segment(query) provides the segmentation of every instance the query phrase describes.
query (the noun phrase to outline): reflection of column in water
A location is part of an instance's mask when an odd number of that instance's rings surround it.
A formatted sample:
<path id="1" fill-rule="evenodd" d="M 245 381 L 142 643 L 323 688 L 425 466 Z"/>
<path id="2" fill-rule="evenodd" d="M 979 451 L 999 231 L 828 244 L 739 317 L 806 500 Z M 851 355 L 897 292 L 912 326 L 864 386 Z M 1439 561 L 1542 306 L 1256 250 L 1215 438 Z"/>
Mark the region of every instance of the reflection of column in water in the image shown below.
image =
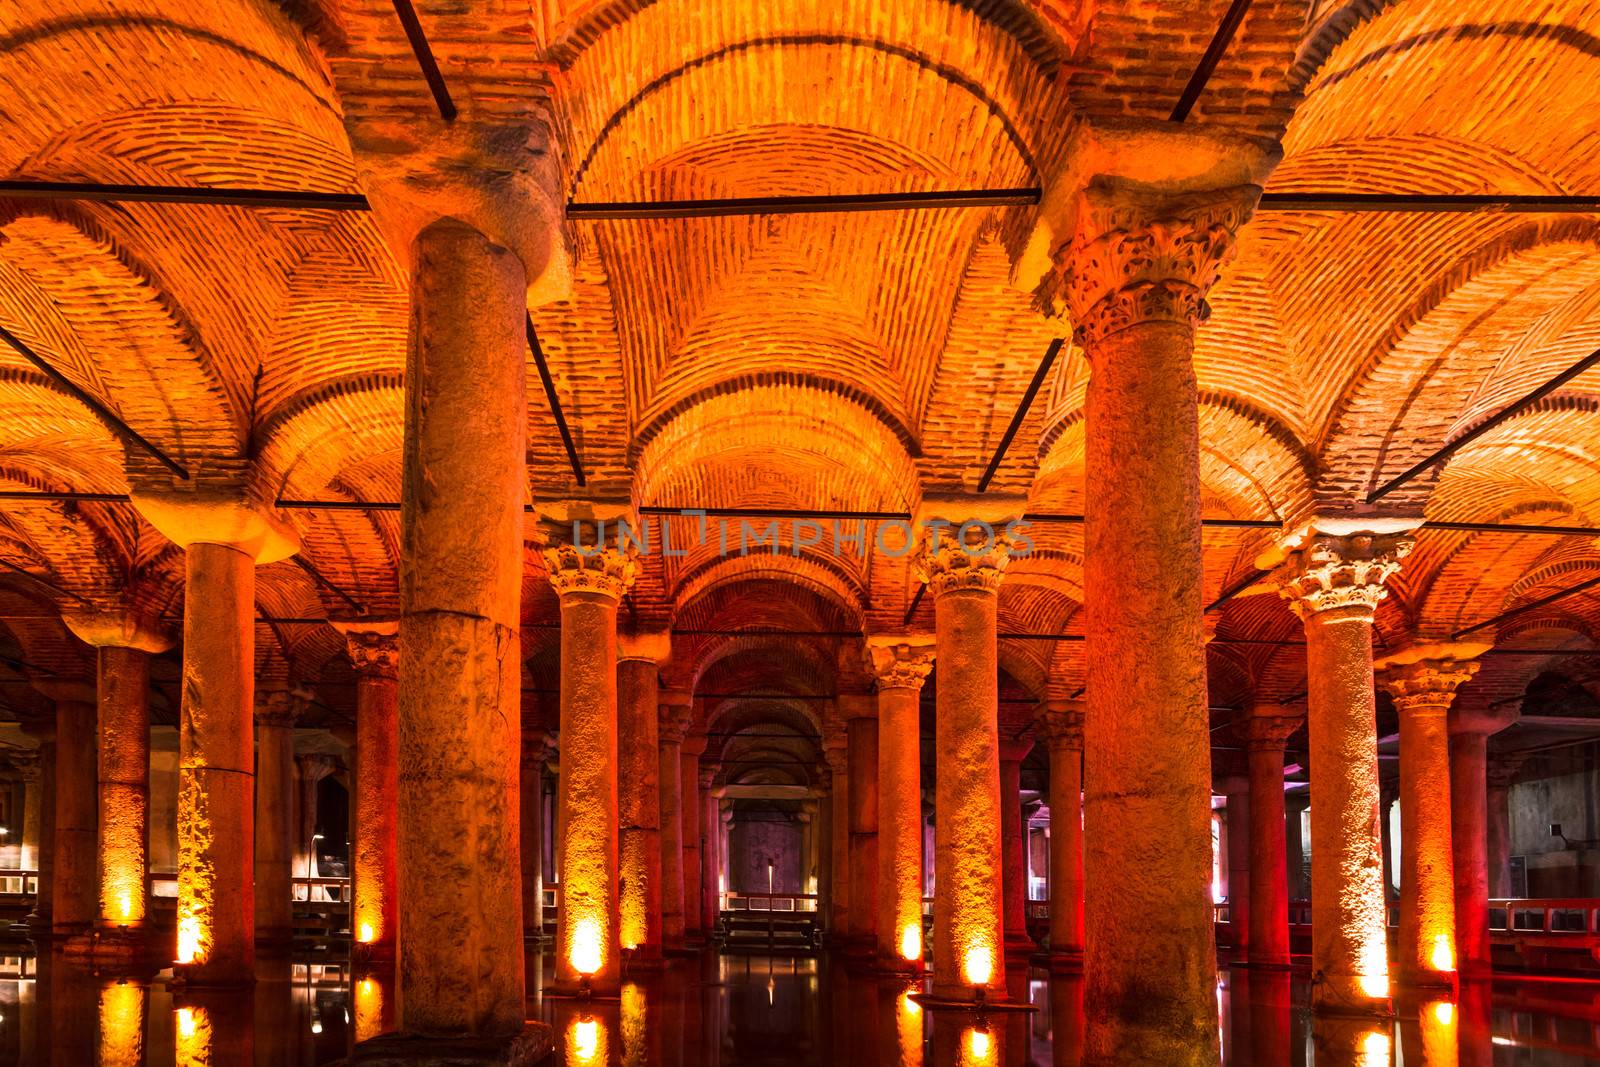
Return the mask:
<path id="1" fill-rule="evenodd" d="M 100 981 L 89 973 L 71 965 L 57 951 L 40 957 L 41 1000 L 50 1011 L 49 1059 L 39 1058 L 36 1062 L 71 1067 L 95 1062 L 95 1025 Z"/>
<path id="2" fill-rule="evenodd" d="M 1244 1050 L 1249 1049 L 1248 1062 L 1269 1065 L 1291 1063 L 1292 1032 L 1291 975 L 1286 971 L 1262 970 L 1233 970 L 1231 980 L 1230 996 L 1234 1010 L 1233 1044 L 1229 1053 L 1244 1059 Z M 1239 1014 L 1243 1005 L 1249 1005 L 1245 1017 Z"/>
<path id="3" fill-rule="evenodd" d="M 923 1067 L 923 1016 L 921 1006 L 910 998 L 912 994 L 908 991 L 900 994 L 895 1003 L 895 1017 L 900 1067 Z"/>
<path id="4" fill-rule="evenodd" d="M 353 1022 L 354 1030 L 354 1041 L 358 1043 L 377 1036 L 385 1031 L 385 1009 L 386 1001 L 383 985 L 377 978 L 367 975 L 354 982 L 352 993 L 354 1004 Z"/>
<path id="5" fill-rule="evenodd" d="M 965 1027 L 961 1033 L 958 1063 L 960 1067 L 999 1067 L 1001 1058 L 998 1035 L 985 1024 L 981 1023 Z"/>
<path id="6" fill-rule="evenodd" d="M 189 992 L 175 1002 L 174 1023 L 175 1067 L 253 1067 L 255 1061 L 254 1002 L 252 997 L 238 991 Z"/>
<path id="7" fill-rule="evenodd" d="M 1057 976 L 1052 978 L 1049 984 L 1049 1003 L 1052 1056 L 1051 1067 L 1080 1067 L 1083 1053 L 1083 1036 L 1084 1020 L 1082 979 L 1075 977 L 1069 978 Z"/>
<path id="8" fill-rule="evenodd" d="M 107 981 L 101 988 L 99 996 L 99 1067 L 141 1067 L 144 1061 L 144 1020 L 146 995 L 143 987 L 126 981 Z"/>
<path id="9" fill-rule="evenodd" d="M 637 983 L 627 982 L 621 988 L 621 1021 L 622 1061 L 623 1067 L 644 1067 L 651 1062 L 649 1057 L 647 1021 L 647 995 L 643 987 Z"/>
<path id="10" fill-rule="evenodd" d="M 1494 1067 L 1494 1047 L 1492 1039 L 1492 1020 L 1491 1016 L 1492 990 L 1490 983 L 1481 981 L 1462 981 L 1457 1005 L 1458 1021 L 1458 1048 L 1461 1067 Z"/>
<path id="11" fill-rule="evenodd" d="M 1392 1028 L 1387 1020 L 1346 1016 L 1332 1016 L 1318 1015 L 1313 1018 L 1313 1035 L 1316 1067 L 1390 1067 L 1392 1060 Z"/>
<path id="12" fill-rule="evenodd" d="M 1446 998 L 1422 1003 L 1413 1017 L 1407 1017 L 1400 1026 L 1404 1061 L 1407 1067 L 1456 1067 L 1460 1061 L 1458 1050 L 1458 1021 L 1456 1005 Z"/>
<path id="13" fill-rule="evenodd" d="M 599 1067 L 607 1062 L 608 1051 L 607 1032 L 604 1022 L 591 1016 L 584 1015 L 573 1018 L 566 1029 L 565 1040 L 566 1064 L 570 1067 Z"/>

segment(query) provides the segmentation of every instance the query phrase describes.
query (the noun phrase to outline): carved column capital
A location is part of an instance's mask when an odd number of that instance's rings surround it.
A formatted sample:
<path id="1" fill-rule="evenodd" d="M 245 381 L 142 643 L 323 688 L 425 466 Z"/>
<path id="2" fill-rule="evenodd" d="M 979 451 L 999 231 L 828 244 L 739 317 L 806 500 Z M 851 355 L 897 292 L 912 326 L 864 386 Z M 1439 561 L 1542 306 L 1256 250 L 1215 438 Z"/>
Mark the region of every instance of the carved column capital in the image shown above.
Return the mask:
<path id="1" fill-rule="evenodd" d="M 1459 687 L 1476 674 L 1480 665 L 1477 661 L 1448 658 L 1426 658 L 1401 662 L 1376 665 L 1375 676 L 1378 686 L 1390 694 L 1398 711 L 1403 715 L 1430 714 L 1442 716 L 1447 714 Z"/>
<path id="2" fill-rule="evenodd" d="M 12 766 L 24 782 L 31 783 L 36 783 L 40 780 L 41 770 L 41 758 L 38 750 L 23 750 L 19 749 L 10 751 L 8 758 Z"/>
<path id="3" fill-rule="evenodd" d="M 125 609 L 112 609 L 106 610 L 86 609 L 62 612 L 62 619 L 67 628 L 84 643 L 97 648 L 107 647 L 128 648 L 152 654 L 159 654 L 171 648 L 174 643 L 171 634 L 150 618 L 136 612 Z"/>
<path id="4" fill-rule="evenodd" d="M 1346 609 L 1348 613 L 1372 617 L 1378 604 L 1386 594 L 1384 583 L 1400 569 L 1400 562 L 1414 546 L 1414 539 L 1407 533 L 1369 533 L 1333 534 L 1313 531 L 1301 545 L 1289 549 L 1277 576 L 1281 595 L 1291 602 L 1291 607 L 1303 621 L 1325 612 Z"/>
<path id="5" fill-rule="evenodd" d="M 1045 740 L 1048 749 L 1052 754 L 1083 751 L 1084 702 L 1080 700 L 1048 701 L 1038 706 L 1034 717 L 1035 729 Z"/>
<path id="6" fill-rule="evenodd" d="M 1137 183 L 1102 176 L 1090 182 L 1081 194 L 1075 229 L 1056 254 L 1059 276 L 1056 283 L 1076 325 L 1076 338 L 1092 352 L 1094 342 L 1134 325 L 1150 322 L 1172 322 L 1192 328 L 1210 316 L 1205 297 L 1235 250 L 1235 237 L 1252 212 L 1262 190 L 1254 184 L 1170 195 Z"/>
<path id="7" fill-rule="evenodd" d="M 1529 758 L 1527 754 L 1514 753 L 1492 755 L 1487 762 L 1487 785 L 1489 789 L 1508 789 L 1513 783 L 1522 766 Z"/>
<path id="8" fill-rule="evenodd" d="M 1008 558 L 1012 541 L 1001 530 L 991 527 L 992 537 L 973 522 L 956 527 L 930 528 L 925 534 L 912 566 L 916 577 L 927 584 L 935 598 L 949 592 L 975 590 L 990 593 L 997 593 Z"/>
<path id="9" fill-rule="evenodd" d="M 692 703 L 663 701 L 658 704 L 658 743 L 682 744 L 692 721 Z"/>
<path id="10" fill-rule="evenodd" d="M 254 717 L 257 725 L 266 727 L 293 728 L 297 721 L 311 705 L 311 693 L 295 689 L 280 689 L 267 691 L 258 691 L 256 695 Z"/>
<path id="11" fill-rule="evenodd" d="M 1244 720 L 1242 728 L 1248 751 L 1271 751 L 1282 752 L 1288 739 L 1305 721 L 1302 715 L 1279 714 L 1282 705 L 1270 705 L 1263 708 L 1258 708 Z"/>
<path id="12" fill-rule="evenodd" d="M 824 731 L 823 756 L 831 772 L 836 776 L 848 776 L 848 737 L 843 729 Z"/>
<path id="13" fill-rule="evenodd" d="M 934 664 L 935 653 L 931 638 L 918 638 L 883 636 L 869 639 L 868 655 L 871 668 L 876 678 L 879 691 L 899 688 L 920 691 Z"/>
<path id="14" fill-rule="evenodd" d="M 346 652 L 355 671 L 363 677 L 394 679 L 397 675 L 399 653 L 397 633 L 388 633 L 369 630 L 346 630 Z"/>
<path id="15" fill-rule="evenodd" d="M 721 769 L 718 763 L 702 761 L 699 766 L 698 778 L 699 786 L 702 791 L 710 789 Z"/>
<path id="16" fill-rule="evenodd" d="M 566 544 L 543 548 L 542 554 L 552 585 L 559 596 L 587 593 L 619 599 L 632 587 L 637 565 L 631 555 L 609 548 L 580 548 L 574 545 Z"/>
<path id="17" fill-rule="evenodd" d="M 303 783 L 315 783 L 333 773 L 337 769 L 334 760 L 328 755 L 296 755 L 295 760 Z"/>

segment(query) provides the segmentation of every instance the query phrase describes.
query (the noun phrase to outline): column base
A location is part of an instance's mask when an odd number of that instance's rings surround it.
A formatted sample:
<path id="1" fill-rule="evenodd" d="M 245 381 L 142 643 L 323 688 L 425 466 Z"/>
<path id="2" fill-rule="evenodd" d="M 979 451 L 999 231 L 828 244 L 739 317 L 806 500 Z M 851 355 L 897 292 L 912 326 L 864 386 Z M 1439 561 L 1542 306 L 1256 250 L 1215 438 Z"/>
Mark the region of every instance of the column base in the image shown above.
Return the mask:
<path id="1" fill-rule="evenodd" d="M 120 970 L 130 969 L 157 962 L 157 950 L 153 943 L 152 931 L 146 926 L 111 926 L 95 928 L 66 938 L 63 951 L 69 959 L 94 966 Z"/>
<path id="2" fill-rule="evenodd" d="M 924 959 L 908 960 L 901 956 L 880 952 L 876 958 L 875 973 L 891 977 L 916 977 L 926 973 L 926 963 Z"/>
<path id="3" fill-rule="evenodd" d="M 1030 937 L 1023 936 L 1019 937 L 1006 937 L 1003 946 L 1003 951 L 1005 956 L 1012 959 L 1026 959 L 1038 951 L 1038 946 Z"/>
<path id="4" fill-rule="evenodd" d="M 227 989 L 248 988 L 254 985 L 255 979 L 253 962 L 248 970 L 208 963 L 204 964 L 172 964 L 173 986 L 194 989 Z"/>
<path id="5" fill-rule="evenodd" d="M 581 979 L 553 978 L 544 987 L 543 996 L 556 999 L 575 1000 L 617 1001 L 620 997 L 622 982 L 621 976 L 600 976 Z"/>
<path id="6" fill-rule="evenodd" d="M 390 940 L 372 943 L 352 942 L 351 955 L 353 964 L 368 966 L 386 966 L 394 964 L 397 959 L 396 946 Z"/>
<path id="7" fill-rule="evenodd" d="M 1273 957 L 1269 958 L 1250 958 L 1234 962 L 1233 966 L 1245 967 L 1253 971 L 1289 971 L 1295 969 L 1292 960 L 1287 957 Z"/>
<path id="8" fill-rule="evenodd" d="M 1082 948 L 1073 949 L 1051 950 L 1048 959 L 1049 974 L 1066 976 L 1083 974 L 1084 958 Z"/>
<path id="9" fill-rule="evenodd" d="M 554 1050 L 554 1033 L 551 1027 L 539 1022 L 528 1022 L 520 1033 L 506 1037 L 432 1037 L 402 1034 L 382 1035 L 357 1044 L 351 1057 L 341 1062 L 348 1067 L 528 1067 L 541 1061 Z"/>
<path id="10" fill-rule="evenodd" d="M 622 950 L 623 970 L 633 972 L 656 972 L 662 970 L 666 965 L 663 948 L 652 945 L 630 950 L 626 949 Z"/>
<path id="11" fill-rule="evenodd" d="M 1392 1018 L 1395 1014 L 1390 996 L 1371 996 L 1360 991 L 1356 975 L 1324 975 L 1319 979 L 1314 976 L 1311 989 L 1311 1007 L 1315 1015 L 1367 1018 Z"/>

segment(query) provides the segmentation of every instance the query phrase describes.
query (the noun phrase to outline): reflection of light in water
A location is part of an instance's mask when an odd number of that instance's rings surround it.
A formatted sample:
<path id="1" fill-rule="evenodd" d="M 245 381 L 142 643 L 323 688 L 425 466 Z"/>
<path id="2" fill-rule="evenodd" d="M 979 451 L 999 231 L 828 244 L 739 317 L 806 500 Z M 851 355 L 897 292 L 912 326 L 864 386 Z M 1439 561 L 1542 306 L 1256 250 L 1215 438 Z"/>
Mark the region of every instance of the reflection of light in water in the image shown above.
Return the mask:
<path id="1" fill-rule="evenodd" d="M 370 977 L 365 977 L 356 983 L 354 991 L 355 1013 L 355 1040 L 359 1042 L 375 1037 L 383 1031 L 383 991 L 381 985 Z"/>
<path id="2" fill-rule="evenodd" d="M 775 982 L 772 976 L 769 975 L 766 984 L 766 991 L 768 999 L 769 1008 L 773 1007 L 775 1003 Z"/>
<path id="3" fill-rule="evenodd" d="M 1450 1000 L 1441 1000 L 1425 1006 L 1420 1012 L 1419 1023 L 1423 1067 L 1455 1067 L 1459 1059 L 1458 1037 L 1455 1025 L 1455 1006 Z"/>
<path id="4" fill-rule="evenodd" d="M 594 1018 L 584 1017 L 573 1021 L 569 1027 L 566 1036 L 566 1059 L 569 1064 L 582 1065 L 603 1064 L 606 1059 L 606 1033 L 600 1022 Z"/>
<path id="5" fill-rule="evenodd" d="M 1360 1056 L 1356 1067 L 1388 1067 L 1390 1062 L 1391 1042 L 1387 1033 L 1380 1031 L 1372 1031 L 1363 1037 Z"/>
<path id="6" fill-rule="evenodd" d="M 648 1058 L 646 1009 L 647 997 L 642 987 L 630 982 L 622 986 L 620 1011 L 623 1052 L 622 1057 L 623 1067 L 645 1067 Z"/>
<path id="7" fill-rule="evenodd" d="M 102 1067 L 138 1067 L 144 1062 L 143 1041 L 145 994 L 143 987 L 125 982 L 112 981 L 102 986 L 99 997 L 99 1053 L 98 1064 Z"/>
<path id="8" fill-rule="evenodd" d="M 212 1060 L 212 1029 L 209 1013 L 202 1007 L 183 1007 L 176 1010 L 175 1067 L 210 1067 Z"/>
<path id="9" fill-rule="evenodd" d="M 923 1026 L 921 1006 L 911 997 L 909 992 L 904 992 L 896 999 L 896 1027 L 900 1057 L 900 1067 L 923 1067 Z"/>
<path id="10" fill-rule="evenodd" d="M 986 945 L 971 945 L 964 958 L 964 975 L 968 984 L 975 986 L 988 985 L 993 973 L 993 951 Z"/>
<path id="11" fill-rule="evenodd" d="M 989 1067 L 995 1062 L 994 1058 L 995 1048 L 992 1036 L 987 1029 L 980 1027 L 972 1027 L 965 1030 L 961 1044 L 960 1067 Z"/>
<path id="12" fill-rule="evenodd" d="M 1436 1021 L 1441 1025 L 1449 1025 L 1453 1022 L 1454 1016 L 1454 1005 L 1448 1001 L 1439 1001 L 1434 1008 L 1434 1013 Z"/>

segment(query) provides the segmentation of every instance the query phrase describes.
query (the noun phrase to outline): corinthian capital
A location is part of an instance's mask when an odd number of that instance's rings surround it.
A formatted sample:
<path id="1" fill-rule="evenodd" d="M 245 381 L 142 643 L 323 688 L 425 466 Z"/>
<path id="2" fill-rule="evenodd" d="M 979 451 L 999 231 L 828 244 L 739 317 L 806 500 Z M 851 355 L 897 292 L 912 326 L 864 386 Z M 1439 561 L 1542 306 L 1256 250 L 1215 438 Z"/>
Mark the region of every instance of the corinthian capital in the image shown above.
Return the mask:
<path id="1" fill-rule="evenodd" d="M 257 692 L 254 717 L 257 725 L 271 727 L 292 728 L 298 719 L 309 707 L 311 700 L 310 694 L 294 689 Z"/>
<path id="2" fill-rule="evenodd" d="M 577 593 L 592 593 L 620 599 L 633 583 L 637 565 L 631 555 L 609 548 L 581 548 L 567 544 L 544 548 L 542 554 L 552 584 L 559 596 Z"/>
<path id="3" fill-rule="evenodd" d="M 1386 593 L 1384 583 L 1400 569 L 1400 562 L 1415 544 L 1409 534 L 1360 532 L 1345 534 L 1313 532 L 1300 544 L 1288 551 L 1278 575 L 1280 594 L 1291 602 L 1292 609 L 1303 619 L 1335 609 L 1353 609 L 1370 617 Z"/>
<path id="4" fill-rule="evenodd" d="M 1192 328 L 1210 316 L 1205 297 L 1234 253 L 1236 233 L 1248 219 L 1262 190 L 1254 185 L 1172 194 L 1111 177 L 1098 177 L 1082 191 L 1075 229 L 1057 254 L 1059 295 L 1066 300 L 1081 343 L 1089 344 L 1124 329 L 1144 322 L 1175 322 Z"/>
<path id="5" fill-rule="evenodd" d="M 1035 729 L 1044 739 L 1049 750 L 1055 752 L 1064 750 L 1079 751 L 1083 750 L 1084 704 L 1081 700 L 1051 701 L 1038 705 L 1034 716 Z"/>
<path id="6" fill-rule="evenodd" d="M 374 678 L 393 678 L 397 676 L 398 658 L 398 623 L 335 621 L 333 625 L 345 635 L 347 656 L 358 675 Z"/>
<path id="7" fill-rule="evenodd" d="M 960 527 L 930 528 L 913 564 L 915 575 L 927 585 L 936 598 L 948 592 L 978 590 L 992 593 L 997 591 L 1009 556 L 1011 539 L 998 529 L 980 528 L 973 522 Z"/>
<path id="8" fill-rule="evenodd" d="M 934 664 L 934 649 L 930 638 L 924 637 L 875 636 L 869 639 L 868 652 L 872 670 L 876 677 L 879 690 L 899 688 L 920 690 Z"/>
<path id="9" fill-rule="evenodd" d="M 1375 679 L 1379 687 L 1389 693 L 1400 712 L 1445 714 L 1449 709 L 1460 686 L 1476 674 L 1480 665 L 1474 658 L 1488 647 L 1484 644 L 1458 647 L 1425 646 L 1411 653 L 1401 653 L 1375 662 Z"/>

